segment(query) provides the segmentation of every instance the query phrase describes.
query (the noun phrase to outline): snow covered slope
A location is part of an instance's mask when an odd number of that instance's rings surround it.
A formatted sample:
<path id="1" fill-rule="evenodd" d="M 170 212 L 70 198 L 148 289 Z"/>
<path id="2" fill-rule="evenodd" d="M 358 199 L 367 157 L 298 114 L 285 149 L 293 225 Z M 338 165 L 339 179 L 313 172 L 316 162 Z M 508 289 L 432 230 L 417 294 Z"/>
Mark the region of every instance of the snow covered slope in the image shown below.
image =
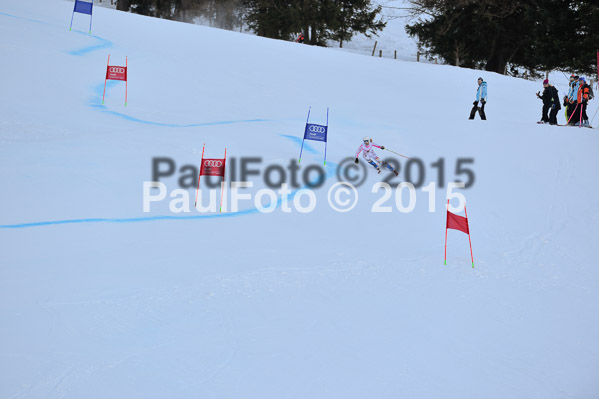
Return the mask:
<path id="1" fill-rule="evenodd" d="M 68 30 L 73 3 L 59 0 L 0 1 L 1 90 L 0 101 L 0 177 L 4 183 L 0 203 L 0 398 L 593 398 L 599 396 L 599 270 L 593 245 L 599 240 L 599 205 L 597 181 L 599 137 L 596 130 L 536 125 L 542 104 L 533 96 L 541 85 L 494 74 L 438 65 L 380 59 L 95 8 L 92 35 L 87 34 L 88 18 L 76 14 L 73 32 Z M 142 212 L 143 182 L 152 179 L 152 158 L 165 156 L 177 162 L 174 176 L 162 179 L 170 192 L 178 188 L 182 165 L 199 165 L 203 142 L 209 158 L 221 157 L 226 146 L 229 160 L 228 181 L 244 157 L 261 157 L 251 194 L 264 187 L 265 168 L 297 162 L 308 106 L 312 106 L 311 121 L 324 124 L 330 106 L 326 182 L 315 193 L 318 205 L 312 213 L 258 212 L 250 201 L 242 202 L 241 212 L 220 214 L 172 213 L 165 200 Z M 433 163 L 444 158 L 443 186 L 435 189 L 434 212 L 429 212 L 429 195 L 417 189 L 415 210 L 400 214 L 391 200 L 392 213 L 372 213 L 370 208 L 383 194 L 370 192 L 380 177 L 369 166 L 367 182 L 358 188 L 359 204 L 347 214 L 333 211 L 327 202 L 327 190 L 337 182 L 336 170 L 344 158 L 352 157 L 365 134 L 397 152 L 423 160 L 426 184 L 440 180 Z M 466 177 L 455 172 L 458 158 L 473 158 L 474 185 L 459 192 L 466 196 L 476 268 L 471 267 L 467 236 L 449 230 L 448 265 L 443 265 L 446 183 Z M 488 121 L 467 121 L 480 74 L 489 82 Z M 124 106 L 124 83 L 108 82 L 105 105 L 101 105 L 107 54 L 114 65 L 129 64 L 128 105 Z M 307 141 L 299 173 L 322 163 L 324 145 Z M 393 181 L 405 180 L 403 157 L 401 175 Z"/>

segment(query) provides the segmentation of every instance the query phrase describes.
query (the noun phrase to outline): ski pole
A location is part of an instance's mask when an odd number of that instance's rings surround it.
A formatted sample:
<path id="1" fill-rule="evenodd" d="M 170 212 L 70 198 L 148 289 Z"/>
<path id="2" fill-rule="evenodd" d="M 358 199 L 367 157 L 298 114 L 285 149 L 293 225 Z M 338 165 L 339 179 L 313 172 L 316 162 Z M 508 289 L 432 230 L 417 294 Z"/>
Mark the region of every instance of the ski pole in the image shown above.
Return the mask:
<path id="1" fill-rule="evenodd" d="M 398 153 L 394 151 L 387 148 L 385 148 L 385 150 L 389 151 L 395 154 L 408 159 L 413 159 L 411 158 L 406 156 Z"/>
<path id="2" fill-rule="evenodd" d="M 599 108 L 598 108 L 595 113 L 592 119 L 591 120 L 590 124 L 592 125 L 592 121 L 593 122 L 596 115 L 597 115 L 597 111 L 599 111 Z"/>
<path id="3" fill-rule="evenodd" d="M 566 124 L 569 124 L 570 121 L 574 115 L 578 107 L 578 104 L 577 104 L 574 110 L 571 115 Z"/>

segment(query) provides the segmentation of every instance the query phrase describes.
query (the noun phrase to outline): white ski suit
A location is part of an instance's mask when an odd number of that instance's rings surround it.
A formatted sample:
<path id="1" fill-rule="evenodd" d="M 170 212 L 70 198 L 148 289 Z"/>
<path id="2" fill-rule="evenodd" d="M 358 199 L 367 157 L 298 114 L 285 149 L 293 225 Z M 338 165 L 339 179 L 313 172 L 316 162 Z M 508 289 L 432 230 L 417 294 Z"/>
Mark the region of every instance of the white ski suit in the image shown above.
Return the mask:
<path id="1" fill-rule="evenodd" d="M 374 148 L 380 148 L 382 147 L 372 142 L 367 145 L 365 144 L 361 144 L 356 153 L 356 158 L 358 158 L 360 153 L 363 152 L 363 157 L 366 161 L 370 163 L 374 162 L 379 166 L 381 162 L 378 156 L 374 151 Z"/>

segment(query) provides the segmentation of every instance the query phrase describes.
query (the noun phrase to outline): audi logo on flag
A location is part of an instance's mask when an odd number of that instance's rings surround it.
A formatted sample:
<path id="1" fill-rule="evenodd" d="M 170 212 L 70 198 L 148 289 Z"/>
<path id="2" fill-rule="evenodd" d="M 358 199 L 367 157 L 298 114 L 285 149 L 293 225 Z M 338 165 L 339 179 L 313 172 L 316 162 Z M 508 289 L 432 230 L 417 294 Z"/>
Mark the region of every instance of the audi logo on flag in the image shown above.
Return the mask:
<path id="1" fill-rule="evenodd" d="M 110 67 L 109 70 L 109 72 L 114 73 L 121 73 L 119 74 L 125 73 L 125 68 L 123 67 Z"/>
<path id="2" fill-rule="evenodd" d="M 218 160 L 205 160 L 204 162 L 204 166 L 209 167 L 220 167 L 223 165 L 222 161 Z"/>
<path id="3" fill-rule="evenodd" d="M 323 126 L 319 126 L 311 125 L 309 129 L 310 132 L 317 133 L 325 133 L 325 127 Z"/>

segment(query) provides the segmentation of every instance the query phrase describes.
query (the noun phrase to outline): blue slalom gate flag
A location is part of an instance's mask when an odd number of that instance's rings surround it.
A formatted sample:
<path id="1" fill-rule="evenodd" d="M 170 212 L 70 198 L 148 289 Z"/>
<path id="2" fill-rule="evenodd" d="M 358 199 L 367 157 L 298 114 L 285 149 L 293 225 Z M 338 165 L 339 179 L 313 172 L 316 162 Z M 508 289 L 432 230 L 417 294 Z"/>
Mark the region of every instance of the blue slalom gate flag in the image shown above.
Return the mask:
<path id="1" fill-rule="evenodd" d="M 72 16 L 70 27 L 70 31 L 72 28 L 74 14 L 75 12 L 90 15 L 90 26 L 89 33 L 91 34 L 93 7 L 93 0 L 88 1 L 86 0 L 75 0 L 75 3 L 73 11 Z"/>
<path id="2" fill-rule="evenodd" d="M 74 12 L 82 13 L 83 14 L 92 15 L 93 5 L 93 1 L 89 2 L 81 0 L 75 0 Z"/>
<path id="3" fill-rule="evenodd" d="M 328 127 L 323 125 L 313 124 L 307 123 L 305 130 L 304 139 L 309 140 L 319 141 L 326 142 L 327 140 L 327 133 Z"/>
<path id="4" fill-rule="evenodd" d="M 326 125 L 321 125 L 317 124 L 309 123 L 309 119 L 311 107 L 309 110 L 301 148 L 300 151 L 299 161 L 301 164 L 301 158 L 303 149 L 304 141 L 307 140 L 320 141 L 325 143 L 324 161 L 324 165 L 326 165 L 326 152 L 327 146 L 328 124 L 328 120 L 329 108 L 327 108 L 327 121 Z"/>

